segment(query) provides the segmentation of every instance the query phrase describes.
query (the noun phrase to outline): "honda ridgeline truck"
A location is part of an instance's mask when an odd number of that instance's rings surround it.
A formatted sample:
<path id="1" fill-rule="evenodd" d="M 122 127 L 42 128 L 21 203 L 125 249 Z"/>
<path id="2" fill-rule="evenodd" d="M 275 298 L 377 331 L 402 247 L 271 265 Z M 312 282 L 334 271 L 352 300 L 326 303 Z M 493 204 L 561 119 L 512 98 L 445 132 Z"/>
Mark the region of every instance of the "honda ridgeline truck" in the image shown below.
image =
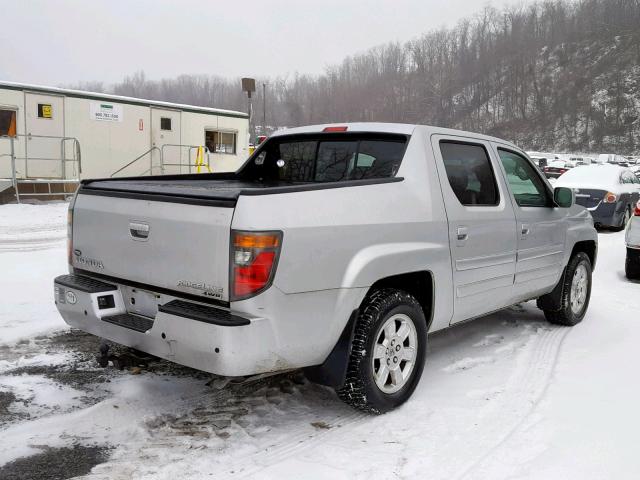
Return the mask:
<path id="1" fill-rule="evenodd" d="M 552 187 L 521 149 L 501 139 L 454 130 L 403 124 L 354 123 L 303 127 L 278 132 L 265 141 L 236 173 L 223 173 L 84 180 L 69 208 L 69 274 L 54 279 L 57 308 L 69 326 L 177 363 L 223 376 L 244 376 L 303 368 L 311 380 L 334 387 L 341 399 L 359 409 L 377 414 L 402 404 L 413 392 L 423 371 L 428 333 L 534 298 L 550 322 L 573 326 L 582 320 L 589 304 L 592 269 L 596 263 L 597 237 L 589 212 L 575 204 L 572 189 Z"/>

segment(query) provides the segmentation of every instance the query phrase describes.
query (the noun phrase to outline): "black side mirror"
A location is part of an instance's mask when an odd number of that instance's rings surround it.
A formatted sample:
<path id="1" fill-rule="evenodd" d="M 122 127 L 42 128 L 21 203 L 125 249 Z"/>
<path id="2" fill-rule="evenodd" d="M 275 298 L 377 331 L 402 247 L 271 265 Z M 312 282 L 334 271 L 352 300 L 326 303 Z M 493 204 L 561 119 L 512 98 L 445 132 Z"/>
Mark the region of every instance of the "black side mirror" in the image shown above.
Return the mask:
<path id="1" fill-rule="evenodd" d="M 575 202 L 575 193 L 573 189 L 565 187 L 556 187 L 554 190 L 554 201 L 557 206 L 563 208 L 570 208 Z"/>

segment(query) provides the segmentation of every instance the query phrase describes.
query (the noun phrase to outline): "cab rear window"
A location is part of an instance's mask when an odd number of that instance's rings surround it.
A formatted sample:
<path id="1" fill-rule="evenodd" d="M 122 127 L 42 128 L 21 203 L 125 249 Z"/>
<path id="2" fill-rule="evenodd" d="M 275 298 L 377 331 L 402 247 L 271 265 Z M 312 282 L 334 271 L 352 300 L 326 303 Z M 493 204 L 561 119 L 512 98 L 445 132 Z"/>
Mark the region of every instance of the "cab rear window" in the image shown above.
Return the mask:
<path id="1" fill-rule="evenodd" d="M 324 134 L 315 136 L 306 136 L 276 137 L 267 141 L 242 169 L 239 173 L 240 177 L 247 180 L 304 183 L 335 182 L 394 177 L 397 172 L 405 152 L 408 136 L 392 135 Z"/>

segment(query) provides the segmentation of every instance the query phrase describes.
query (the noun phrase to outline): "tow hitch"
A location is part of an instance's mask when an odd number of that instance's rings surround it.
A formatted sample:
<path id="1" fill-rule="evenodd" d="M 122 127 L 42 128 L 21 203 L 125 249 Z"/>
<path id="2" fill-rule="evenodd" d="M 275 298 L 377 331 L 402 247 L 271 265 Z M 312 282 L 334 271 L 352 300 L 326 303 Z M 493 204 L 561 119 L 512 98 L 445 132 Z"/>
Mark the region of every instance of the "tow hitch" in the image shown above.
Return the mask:
<path id="1" fill-rule="evenodd" d="M 110 345 L 104 341 L 100 344 L 99 353 L 96 359 L 100 367 L 107 368 L 110 361 L 114 368 L 121 370 L 125 368 L 134 367 L 147 368 L 149 364 L 155 357 L 147 355 L 141 352 L 133 351 L 117 354 L 111 353 Z"/>

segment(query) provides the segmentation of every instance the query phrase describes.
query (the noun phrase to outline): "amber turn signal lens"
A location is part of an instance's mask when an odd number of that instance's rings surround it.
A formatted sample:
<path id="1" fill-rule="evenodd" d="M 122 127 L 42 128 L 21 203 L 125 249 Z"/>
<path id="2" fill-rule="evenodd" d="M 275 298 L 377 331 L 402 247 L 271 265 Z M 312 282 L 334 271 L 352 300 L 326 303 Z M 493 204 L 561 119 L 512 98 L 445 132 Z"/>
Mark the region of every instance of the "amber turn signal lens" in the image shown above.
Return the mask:
<path id="1" fill-rule="evenodd" d="M 273 234 L 261 234 L 239 233 L 234 236 L 234 247 L 241 248 L 275 248 L 279 246 L 280 236 Z"/>

